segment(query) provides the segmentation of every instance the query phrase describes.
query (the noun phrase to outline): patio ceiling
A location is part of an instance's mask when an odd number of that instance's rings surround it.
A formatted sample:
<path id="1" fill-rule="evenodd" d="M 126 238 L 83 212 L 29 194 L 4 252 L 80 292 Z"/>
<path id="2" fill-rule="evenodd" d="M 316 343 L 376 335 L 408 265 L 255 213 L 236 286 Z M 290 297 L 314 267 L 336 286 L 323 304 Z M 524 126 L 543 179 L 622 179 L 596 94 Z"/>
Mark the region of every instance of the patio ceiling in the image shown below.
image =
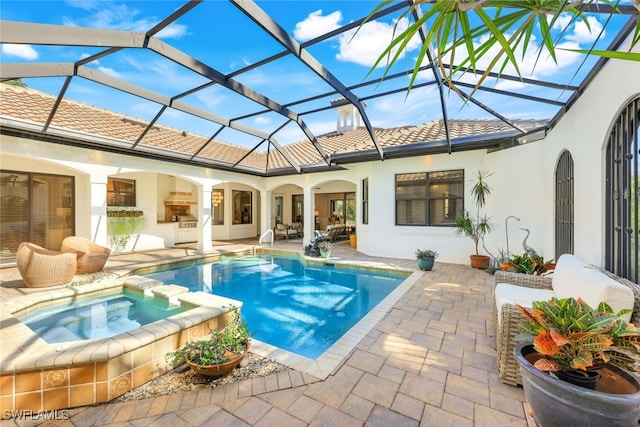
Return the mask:
<path id="1" fill-rule="evenodd" d="M 442 85 L 437 66 L 426 64 L 420 81 L 413 85 L 411 96 L 405 96 L 412 65 L 400 60 L 384 78 L 380 69 L 368 74 L 368 67 L 336 68 L 322 49 L 350 37 L 377 3 L 362 2 L 360 17 L 348 16 L 350 22 L 299 43 L 292 35 L 291 16 L 301 20 L 314 14 L 314 2 L 295 2 L 288 10 L 272 7 L 273 2 L 238 0 L 211 2 L 168 2 L 165 19 L 148 16 L 149 27 L 142 31 L 9 20 L 0 21 L 0 43 L 58 48 L 58 60 L 12 61 L 5 54 L 0 71 L 0 80 L 21 79 L 30 86 L 53 95 L 44 120 L 35 120 L 37 126 L 24 126 L 3 117 L 1 132 L 26 134 L 39 139 L 266 176 L 299 173 L 330 168 L 339 163 L 407 156 L 423 153 L 494 147 L 499 143 L 552 128 L 607 61 L 587 56 L 546 79 L 543 73 L 523 78 L 507 73 L 486 80 L 466 103 Z M 138 134 L 120 138 L 95 132 L 93 139 L 62 132 L 64 108 L 71 108 L 74 101 L 94 105 L 103 97 L 122 96 L 109 110 L 124 116 L 123 124 Z M 332 102 L 350 104 L 361 115 L 362 125 L 355 143 L 350 135 L 348 151 L 331 145 L 330 136 L 341 136 L 326 130 L 326 122 L 335 121 Z M 638 10 L 630 6 L 611 16 L 619 32 L 603 39 L 607 49 L 617 50 L 631 33 L 638 18 Z M 424 109 L 417 122 L 387 126 L 386 112 L 378 102 L 404 109 L 413 109 L 419 99 L 436 99 Z M 428 120 L 443 124 L 437 140 L 417 131 L 398 145 L 380 139 L 394 129 L 419 128 Z M 452 124 L 476 119 L 494 120 L 492 130 L 476 137 L 462 129 L 452 132 Z M 376 13 L 374 20 L 398 19 L 410 2 L 400 1 Z M 159 129 L 173 128 L 172 144 L 160 145 L 151 134 Z M 165 36 L 174 25 L 187 25 L 194 30 L 176 41 Z M 284 70 L 295 70 L 288 90 L 278 90 L 274 82 L 284 77 Z M 151 67 L 163 67 L 170 71 L 165 82 L 159 87 Z M 143 103 L 147 116 L 140 119 L 125 107 L 133 103 Z M 216 19 L 223 19 L 236 29 L 221 34 L 216 28 Z M 124 61 L 136 62 L 138 71 L 135 75 L 116 66 Z M 609 16 L 611 9 L 604 6 L 590 10 L 594 16 Z M 460 89 L 475 87 L 466 76 L 455 82 Z M 196 38 L 207 40 L 207 50 L 193 48 Z M 272 79 L 272 87 L 257 84 L 261 78 Z M 181 143 L 177 134 L 198 136 Z M 261 32 L 247 40 L 242 38 L 251 30 Z M 536 116 L 523 117 L 523 111 Z"/>

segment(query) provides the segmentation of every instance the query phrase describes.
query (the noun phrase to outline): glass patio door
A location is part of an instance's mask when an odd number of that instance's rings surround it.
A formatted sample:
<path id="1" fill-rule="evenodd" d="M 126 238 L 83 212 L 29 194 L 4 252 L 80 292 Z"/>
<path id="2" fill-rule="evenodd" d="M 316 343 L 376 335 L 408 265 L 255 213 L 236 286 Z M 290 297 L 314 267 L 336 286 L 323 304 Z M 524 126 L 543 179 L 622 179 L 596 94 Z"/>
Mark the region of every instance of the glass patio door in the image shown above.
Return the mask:
<path id="1" fill-rule="evenodd" d="M 0 174 L 0 237 L 2 257 L 14 257 L 20 243 L 27 241 L 52 250 L 59 250 L 63 239 L 73 234 L 75 227 L 73 197 L 74 178 L 69 176 L 50 175 L 25 172 L 18 172 L 3 170 Z"/>

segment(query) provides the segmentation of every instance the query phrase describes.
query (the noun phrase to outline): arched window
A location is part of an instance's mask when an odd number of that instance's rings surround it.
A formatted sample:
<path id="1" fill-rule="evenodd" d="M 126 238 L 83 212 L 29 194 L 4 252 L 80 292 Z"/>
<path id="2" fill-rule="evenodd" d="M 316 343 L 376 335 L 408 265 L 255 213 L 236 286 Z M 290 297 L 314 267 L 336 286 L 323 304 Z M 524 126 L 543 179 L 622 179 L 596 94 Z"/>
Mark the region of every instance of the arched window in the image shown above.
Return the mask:
<path id="1" fill-rule="evenodd" d="M 639 238 L 639 218 L 640 208 L 638 199 L 640 192 L 639 166 L 640 100 L 638 95 L 620 114 L 613 125 L 608 141 L 606 151 L 606 174 L 605 178 L 606 214 L 606 221 L 605 268 L 617 275 L 639 283 L 639 264 L 640 245 Z"/>
<path id="2" fill-rule="evenodd" d="M 555 181 L 555 201 L 556 205 L 555 218 L 555 259 L 557 260 L 564 253 L 574 254 L 574 163 L 570 152 L 564 151 L 559 158 L 556 166 Z"/>

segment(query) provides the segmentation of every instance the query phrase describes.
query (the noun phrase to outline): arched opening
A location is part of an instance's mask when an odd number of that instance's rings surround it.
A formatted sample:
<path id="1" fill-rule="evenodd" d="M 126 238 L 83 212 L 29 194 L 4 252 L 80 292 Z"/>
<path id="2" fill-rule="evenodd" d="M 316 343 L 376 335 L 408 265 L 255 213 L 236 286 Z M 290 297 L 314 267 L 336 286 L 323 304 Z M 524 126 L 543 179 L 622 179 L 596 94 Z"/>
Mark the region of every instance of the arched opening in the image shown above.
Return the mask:
<path id="1" fill-rule="evenodd" d="M 617 275 L 639 283 L 639 257 L 640 253 L 639 230 L 639 191 L 640 187 L 639 170 L 640 95 L 627 105 L 621 112 L 614 123 L 607 142 L 606 155 L 605 195 L 606 199 L 605 268 Z"/>
<path id="2" fill-rule="evenodd" d="M 555 257 L 556 261 L 562 254 L 568 253 L 570 254 L 574 253 L 574 163 L 570 152 L 564 151 L 559 158 L 556 166 L 555 179 Z"/>

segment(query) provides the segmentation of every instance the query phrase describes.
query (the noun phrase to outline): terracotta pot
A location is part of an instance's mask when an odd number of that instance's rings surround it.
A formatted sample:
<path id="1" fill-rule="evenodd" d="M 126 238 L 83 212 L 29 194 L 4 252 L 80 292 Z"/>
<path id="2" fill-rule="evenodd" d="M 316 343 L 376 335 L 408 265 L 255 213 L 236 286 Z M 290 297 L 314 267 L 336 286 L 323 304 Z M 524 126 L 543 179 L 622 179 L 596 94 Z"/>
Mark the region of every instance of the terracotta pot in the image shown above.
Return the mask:
<path id="1" fill-rule="evenodd" d="M 226 355 L 231 358 L 231 360 L 222 364 L 216 365 L 201 365 L 188 360 L 187 361 L 188 365 L 199 374 L 211 377 L 222 377 L 232 372 L 240 363 L 249 352 L 249 344 L 246 349 L 240 356 L 238 356 L 230 352 L 226 352 Z"/>
<path id="2" fill-rule="evenodd" d="M 470 255 L 471 265 L 472 268 L 485 269 L 489 267 L 490 259 L 490 257 L 485 255 Z"/>

